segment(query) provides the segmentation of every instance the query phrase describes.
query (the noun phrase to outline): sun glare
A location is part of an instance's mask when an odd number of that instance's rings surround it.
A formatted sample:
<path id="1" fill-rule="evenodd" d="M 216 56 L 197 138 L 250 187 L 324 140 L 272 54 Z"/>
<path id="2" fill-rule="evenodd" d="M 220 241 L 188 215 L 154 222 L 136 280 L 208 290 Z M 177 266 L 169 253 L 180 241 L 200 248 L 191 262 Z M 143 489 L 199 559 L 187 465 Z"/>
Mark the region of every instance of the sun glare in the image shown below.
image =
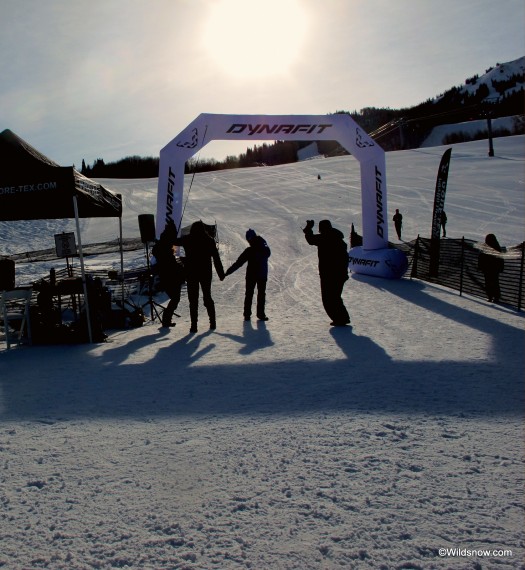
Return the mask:
<path id="1" fill-rule="evenodd" d="M 220 69 L 237 78 L 256 78 L 285 74 L 299 57 L 304 48 L 307 25 L 307 15 L 299 0 L 267 0 L 263 3 L 246 0 L 219 0 L 212 5 L 205 25 L 203 38 L 205 49 L 213 61 Z"/>

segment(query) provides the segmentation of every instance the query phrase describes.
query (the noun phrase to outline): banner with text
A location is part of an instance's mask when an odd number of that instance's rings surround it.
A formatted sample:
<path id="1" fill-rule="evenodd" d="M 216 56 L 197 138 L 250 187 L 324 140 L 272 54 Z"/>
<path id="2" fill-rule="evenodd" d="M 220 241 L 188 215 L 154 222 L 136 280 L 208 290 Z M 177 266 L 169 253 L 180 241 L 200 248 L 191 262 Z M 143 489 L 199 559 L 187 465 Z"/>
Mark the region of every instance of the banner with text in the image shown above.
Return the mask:
<path id="1" fill-rule="evenodd" d="M 184 164 L 205 145 L 214 140 L 288 140 L 305 141 L 336 140 L 359 161 L 361 173 L 362 218 L 363 230 L 363 248 L 373 250 L 388 247 L 388 226 L 385 157 L 383 149 L 347 114 L 322 115 L 239 115 L 201 114 L 187 127 L 160 151 L 156 229 L 159 236 L 168 221 L 174 221 L 179 230 L 182 221 L 184 177 Z"/>

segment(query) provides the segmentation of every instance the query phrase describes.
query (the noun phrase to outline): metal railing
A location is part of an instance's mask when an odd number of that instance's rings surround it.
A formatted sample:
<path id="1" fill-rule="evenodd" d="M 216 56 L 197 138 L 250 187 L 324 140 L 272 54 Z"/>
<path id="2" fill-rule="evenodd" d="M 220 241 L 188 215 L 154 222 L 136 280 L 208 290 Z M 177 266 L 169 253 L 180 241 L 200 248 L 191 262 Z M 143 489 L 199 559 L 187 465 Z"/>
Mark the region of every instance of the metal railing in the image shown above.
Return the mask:
<path id="1" fill-rule="evenodd" d="M 478 259 L 483 250 L 483 243 L 463 238 L 459 239 L 441 239 L 437 245 L 432 239 L 419 237 L 415 240 L 401 245 L 391 245 L 406 252 L 409 262 L 409 267 L 407 273 L 411 277 L 434 283 L 457 290 L 461 296 L 464 293 L 478 297 L 486 298 L 484 275 L 478 268 Z M 499 276 L 501 295 L 500 303 L 516 308 L 519 312 L 524 305 L 525 293 L 523 285 L 524 275 L 524 242 L 516 246 L 507 248 L 504 252 L 496 255 L 504 260 L 504 270 Z M 432 255 L 436 256 L 437 264 L 431 261 Z"/>

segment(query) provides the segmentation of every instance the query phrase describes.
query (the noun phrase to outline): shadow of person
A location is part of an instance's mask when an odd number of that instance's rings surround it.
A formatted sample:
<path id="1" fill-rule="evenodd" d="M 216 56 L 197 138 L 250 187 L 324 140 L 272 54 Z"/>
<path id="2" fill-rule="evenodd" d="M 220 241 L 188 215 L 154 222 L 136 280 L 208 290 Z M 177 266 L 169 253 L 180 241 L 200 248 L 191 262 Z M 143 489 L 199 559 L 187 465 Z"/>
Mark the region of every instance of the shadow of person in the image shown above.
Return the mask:
<path id="1" fill-rule="evenodd" d="M 185 336 L 180 338 L 174 345 L 179 349 L 185 345 L 186 349 L 182 348 L 183 352 L 186 353 L 187 357 L 190 361 L 196 361 L 203 356 L 215 348 L 216 344 L 212 343 L 199 350 L 199 346 L 204 339 L 212 334 L 215 331 L 209 330 L 205 332 L 197 335 L 193 333 L 189 333 Z"/>
<path id="2" fill-rule="evenodd" d="M 329 332 L 333 339 L 349 361 L 353 363 L 358 364 L 365 362 L 368 369 L 382 369 L 392 363 L 391 359 L 384 349 L 374 342 L 368 337 L 355 335 L 351 327 L 332 327 Z"/>
<path id="3" fill-rule="evenodd" d="M 171 354 L 176 354 L 183 359 L 192 361 L 196 360 L 214 348 L 215 344 L 207 345 L 204 349 L 199 350 L 200 343 L 213 331 L 208 331 L 198 335 L 192 334 L 188 334 L 182 337 L 176 337 L 175 329 L 171 329 L 164 327 L 148 327 L 146 326 L 141 329 L 142 334 L 125 343 L 120 343 L 114 347 L 108 347 L 100 357 L 105 361 L 112 364 L 121 364 L 129 359 L 130 354 L 134 354 L 145 348 L 150 347 L 156 343 L 162 343 L 162 349 L 167 348 L 171 351 Z M 164 344 L 169 341 L 170 337 L 174 340 L 168 345 Z"/>
<path id="4" fill-rule="evenodd" d="M 229 333 L 216 333 L 242 345 L 239 350 L 239 354 L 247 355 L 256 351 L 275 345 L 266 326 L 266 322 L 262 321 L 257 321 L 255 329 L 251 321 L 244 321 L 242 335 L 237 335 Z"/>
<path id="5" fill-rule="evenodd" d="M 161 327 L 157 328 L 145 326 L 140 329 L 143 334 L 136 336 L 127 342 L 121 342 L 119 339 L 119 343 L 114 346 L 109 345 L 104 351 L 102 355 L 103 359 L 114 364 L 119 364 L 127 360 L 129 355 L 155 343 L 164 340 L 167 336 L 170 329 L 166 329 Z M 122 336 L 130 331 L 122 331 Z M 119 332 L 117 336 L 121 336 Z"/>

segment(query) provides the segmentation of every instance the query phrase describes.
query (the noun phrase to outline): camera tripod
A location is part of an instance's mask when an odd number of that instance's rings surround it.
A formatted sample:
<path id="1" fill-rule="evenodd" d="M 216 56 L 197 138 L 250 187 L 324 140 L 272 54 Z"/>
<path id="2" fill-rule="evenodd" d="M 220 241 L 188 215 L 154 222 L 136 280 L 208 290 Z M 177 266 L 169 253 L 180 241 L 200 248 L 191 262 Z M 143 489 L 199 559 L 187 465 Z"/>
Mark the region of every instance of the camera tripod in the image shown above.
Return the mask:
<path id="1" fill-rule="evenodd" d="M 153 276 L 152 272 L 151 267 L 148 242 L 146 240 L 145 245 L 145 251 L 147 267 L 147 278 L 148 296 L 148 300 L 143 304 L 141 308 L 143 308 L 149 305 L 150 311 L 150 319 L 152 323 L 157 319 L 162 322 L 162 314 L 164 310 L 164 307 L 153 299 Z"/>

